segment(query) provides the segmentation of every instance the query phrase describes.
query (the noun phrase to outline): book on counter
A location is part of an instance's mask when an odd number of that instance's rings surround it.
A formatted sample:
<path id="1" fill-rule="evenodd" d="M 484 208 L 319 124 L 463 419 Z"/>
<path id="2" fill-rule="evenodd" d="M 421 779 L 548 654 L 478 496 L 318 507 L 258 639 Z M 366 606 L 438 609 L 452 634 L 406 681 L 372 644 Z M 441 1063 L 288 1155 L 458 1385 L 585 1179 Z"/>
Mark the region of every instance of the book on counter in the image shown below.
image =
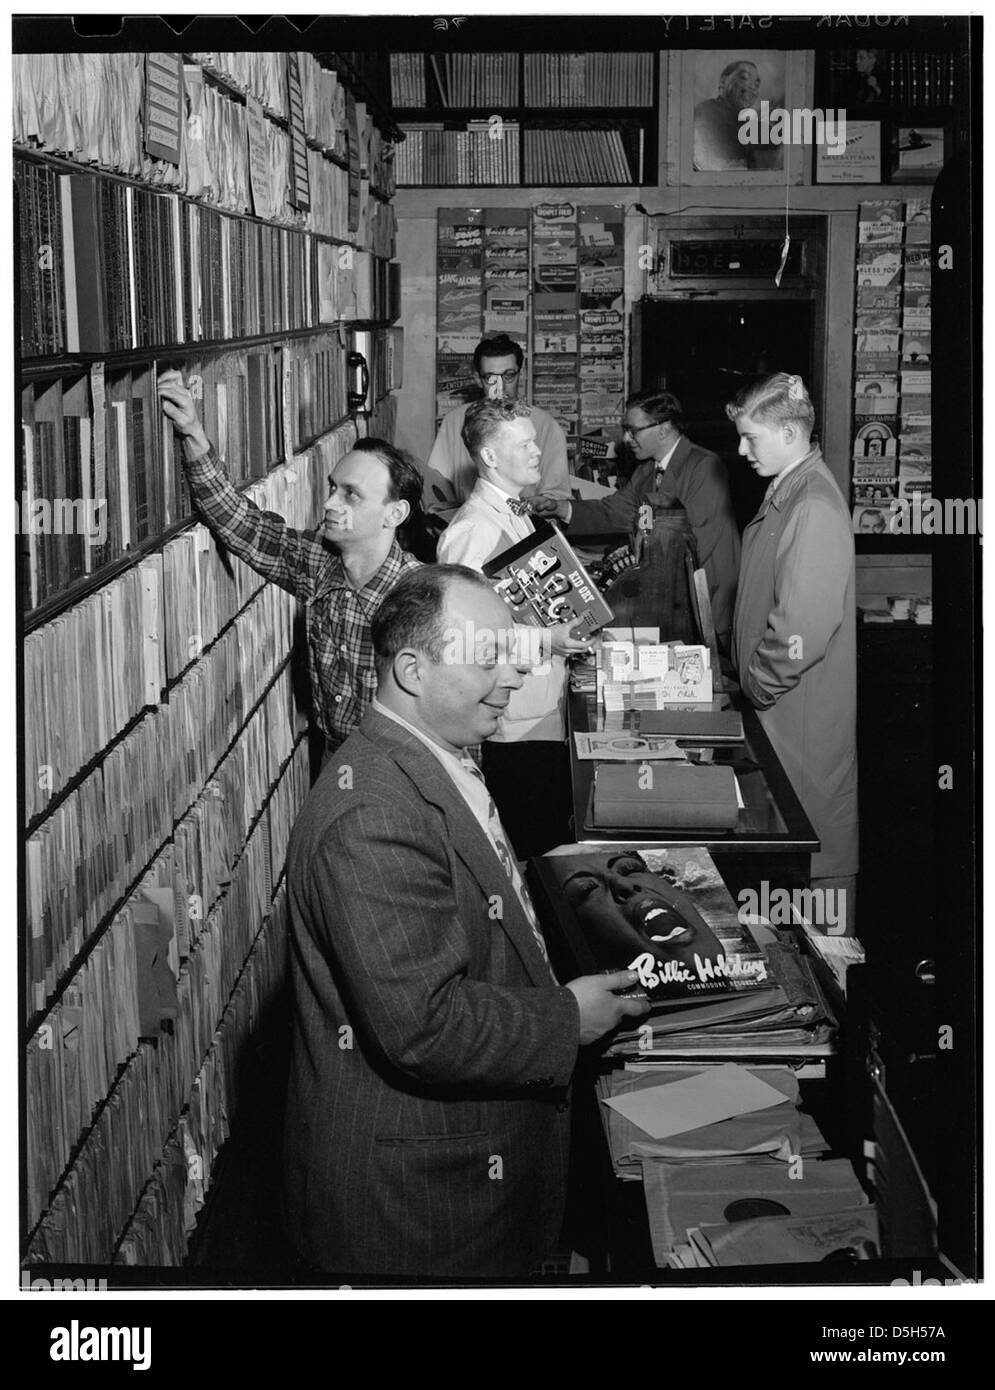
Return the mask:
<path id="1" fill-rule="evenodd" d="M 539 520 L 533 533 L 484 565 L 484 573 L 495 582 L 495 590 L 507 605 L 517 623 L 545 627 L 565 622 L 580 624 L 573 634 L 581 638 L 588 637 L 613 619 L 612 611 L 563 534 L 552 524 Z"/>
<path id="2" fill-rule="evenodd" d="M 697 710 L 666 709 L 658 711 L 638 711 L 636 729 L 640 737 L 652 737 L 667 736 L 680 740 L 699 740 L 718 743 L 739 743 L 744 741 L 744 732 L 742 716 L 738 711 L 730 709 Z"/>

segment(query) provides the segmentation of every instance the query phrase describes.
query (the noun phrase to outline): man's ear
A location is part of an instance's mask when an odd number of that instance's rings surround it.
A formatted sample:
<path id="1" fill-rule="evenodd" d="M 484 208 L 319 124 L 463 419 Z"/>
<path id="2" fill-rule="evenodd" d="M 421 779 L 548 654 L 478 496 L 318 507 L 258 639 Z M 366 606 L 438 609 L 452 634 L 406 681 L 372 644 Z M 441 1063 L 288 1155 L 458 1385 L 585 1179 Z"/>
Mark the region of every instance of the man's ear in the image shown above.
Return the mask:
<path id="1" fill-rule="evenodd" d="M 404 693 L 417 698 L 421 690 L 421 660 L 420 655 L 415 649 L 403 649 L 395 655 L 392 665 L 392 672 L 395 683 Z"/>
<path id="2" fill-rule="evenodd" d="M 410 504 L 406 500 L 400 499 L 394 499 L 389 504 L 383 524 L 385 528 L 396 529 L 402 525 L 408 518 L 411 512 Z"/>

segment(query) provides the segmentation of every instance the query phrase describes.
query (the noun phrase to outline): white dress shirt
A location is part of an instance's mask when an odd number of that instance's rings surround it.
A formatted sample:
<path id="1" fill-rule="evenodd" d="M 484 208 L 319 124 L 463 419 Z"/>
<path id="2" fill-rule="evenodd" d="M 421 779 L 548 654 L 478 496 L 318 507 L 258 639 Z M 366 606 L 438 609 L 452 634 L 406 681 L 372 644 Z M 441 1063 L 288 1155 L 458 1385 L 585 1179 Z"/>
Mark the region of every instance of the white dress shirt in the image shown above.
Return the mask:
<path id="1" fill-rule="evenodd" d="M 481 773 L 465 751 L 462 759 L 439 744 L 395 712 L 387 708 L 374 697 L 371 705 L 381 714 L 397 723 L 421 741 L 436 757 L 452 780 L 494 849 L 498 861 L 507 874 L 532 931 L 537 947 L 549 967 L 549 958 L 532 899 L 513 854 L 495 805 Z M 551 982 L 559 984 L 550 967 Z"/>
<path id="2" fill-rule="evenodd" d="M 485 784 L 476 776 L 468 771 L 457 754 L 451 752 L 392 710 L 387 709 L 375 696 L 371 704 L 378 712 L 402 726 L 425 745 L 439 761 L 452 779 L 484 833 L 489 834 L 488 827 L 490 798 Z"/>
<path id="3" fill-rule="evenodd" d="M 667 467 L 683 436 L 679 432 L 672 446 L 662 458 L 656 461 L 655 465 L 657 472 L 661 473 L 666 471 Z"/>
<path id="4" fill-rule="evenodd" d="M 460 564 L 481 572 L 485 563 L 534 533 L 535 528 L 529 516 L 516 516 L 509 507 L 510 494 L 489 481 L 479 478 L 470 496 L 440 536 L 437 551 L 438 563 Z M 498 730 L 492 737 L 492 742 L 562 741 L 565 736 L 565 699 L 566 669 L 563 657 L 553 656 L 547 664 L 525 676 L 522 688 L 511 692 L 509 703 Z"/>

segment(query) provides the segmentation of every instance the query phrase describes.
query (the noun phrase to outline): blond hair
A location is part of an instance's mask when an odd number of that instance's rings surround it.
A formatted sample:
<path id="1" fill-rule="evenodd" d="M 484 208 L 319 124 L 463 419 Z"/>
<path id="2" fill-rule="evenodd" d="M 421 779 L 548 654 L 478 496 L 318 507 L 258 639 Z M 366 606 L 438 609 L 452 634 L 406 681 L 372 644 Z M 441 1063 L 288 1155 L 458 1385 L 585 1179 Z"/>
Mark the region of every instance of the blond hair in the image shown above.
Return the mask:
<path id="1" fill-rule="evenodd" d="M 801 425 L 810 434 L 815 426 L 815 411 L 810 397 L 799 375 L 777 372 L 741 389 L 733 401 L 726 406 L 726 414 L 732 422 L 744 415 L 761 424 L 768 426 L 795 423 Z"/>

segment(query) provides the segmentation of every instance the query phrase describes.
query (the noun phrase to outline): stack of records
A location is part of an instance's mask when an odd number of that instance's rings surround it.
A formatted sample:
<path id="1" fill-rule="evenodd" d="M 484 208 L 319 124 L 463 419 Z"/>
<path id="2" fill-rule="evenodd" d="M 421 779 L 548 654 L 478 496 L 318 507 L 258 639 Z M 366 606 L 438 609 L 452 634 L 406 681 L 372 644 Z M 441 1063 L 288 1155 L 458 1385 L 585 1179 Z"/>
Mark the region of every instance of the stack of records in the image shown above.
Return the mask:
<path id="1" fill-rule="evenodd" d="M 826 1259 L 853 1261 L 878 1254 L 877 1219 L 848 1161 L 829 1157 L 829 1146 L 815 1121 L 801 1110 L 798 1080 L 787 1066 L 742 1066 L 727 1064 L 633 1066 L 601 1076 L 597 1087 L 613 1170 L 623 1181 L 642 1181 L 655 1259 L 659 1267 L 693 1268 L 748 1264 L 811 1262 Z"/>
<path id="2" fill-rule="evenodd" d="M 652 1005 L 651 1013 L 608 1038 L 607 1053 L 645 1062 L 656 1057 L 812 1056 L 830 1053 L 836 1028 L 832 1012 L 809 964 L 790 940 L 767 927 L 764 947 L 742 921 L 708 851 L 697 845 L 599 848 L 580 847 L 567 853 L 554 853 L 532 861 L 529 880 L 545 928 L 550 957 L 560 980 L 608 969 L 635 968 Z"/>
<path id="3" fill-rule="evenodd" d="M 660 1267 L 683 1268 L 821 1262 L 847 1264 L 879 1256 L 877 1216 L 846 1159 L 820 1159 L 783 1163 L 773 1161 L 724 1165 L 682 1164 L 649 1159 L 643 1163 L 644 1191 L 655 1259 Z"/>

